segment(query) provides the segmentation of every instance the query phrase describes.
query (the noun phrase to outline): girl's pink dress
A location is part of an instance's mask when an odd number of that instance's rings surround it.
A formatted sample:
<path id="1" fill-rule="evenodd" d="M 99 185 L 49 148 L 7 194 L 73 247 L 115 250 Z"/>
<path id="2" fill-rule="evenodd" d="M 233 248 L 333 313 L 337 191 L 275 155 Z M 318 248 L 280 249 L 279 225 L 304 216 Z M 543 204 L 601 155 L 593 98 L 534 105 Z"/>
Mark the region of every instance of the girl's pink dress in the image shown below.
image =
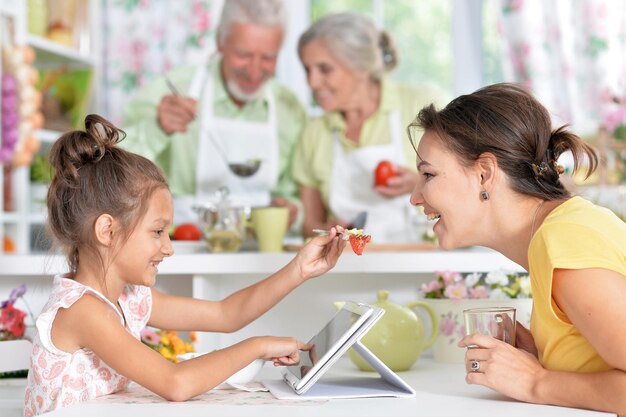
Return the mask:
<path id="1" fill-rule="evenodd" d="M 25 393 L 25 403 L 24 416 L 28 417 L 71 405 L 118 391 L 126 387 L 129 381 L 106 364 L 90 350 L 82 349 L 69 353 L 56 349 L 51 340 L 51 327 L 59 308 L 68 308 L 85 294 L 91 294 L 109 305 L 115 311 L 123 326 L 124 318 L 110 301 L 100 293 L 71 279 L 59 275 L 54 278 L 53 292 L 36 322 L 38 334 L 34 341 L 27 387 Z M 126 329 L 139 340 L 141 331 L 146 325 L 151 314 L 152 298 L 150 287 L 127 285 L 118 300 L 127 322 Z"/>

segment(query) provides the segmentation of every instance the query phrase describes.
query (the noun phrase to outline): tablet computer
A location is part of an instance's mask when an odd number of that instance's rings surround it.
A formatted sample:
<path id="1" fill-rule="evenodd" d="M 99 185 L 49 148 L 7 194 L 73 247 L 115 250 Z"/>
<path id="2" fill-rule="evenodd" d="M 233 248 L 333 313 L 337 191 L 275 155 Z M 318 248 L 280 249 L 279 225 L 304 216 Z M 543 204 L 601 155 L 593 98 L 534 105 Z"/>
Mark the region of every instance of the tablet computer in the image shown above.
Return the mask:
<path id="1" fill-rule="evenodd" d="M 313 345 L 310 351 L 301 352 L 300 361 L 298 365 L 282 368 L 283 380 L 298 394 L 303 394 L 320 378 L 322 374 L 358 340 L 366 333 L 383 314 L 385 310 L 360 303 L 347 302 L 324 327 L 321 331 L 311 338 L 308 343 Z"/>

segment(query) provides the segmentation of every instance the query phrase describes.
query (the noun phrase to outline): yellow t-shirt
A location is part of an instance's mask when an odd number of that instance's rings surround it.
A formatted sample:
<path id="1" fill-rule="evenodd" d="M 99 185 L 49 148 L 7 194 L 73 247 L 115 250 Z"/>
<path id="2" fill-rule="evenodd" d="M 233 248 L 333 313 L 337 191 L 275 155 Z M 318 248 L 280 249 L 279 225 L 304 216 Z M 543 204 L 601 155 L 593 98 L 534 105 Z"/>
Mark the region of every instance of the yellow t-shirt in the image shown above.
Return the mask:
<path id="1" fill-rule="evenodd" d="M 546 218 L 531 241 L 528 252 L 529 265 L 534 301 L 531 319 L 531 329 L 539 354 L 539 360 L 546 369 L 553 370 L 579 372 L 594 372 L 614 369 L 604 361 L 563 312 L 558 307 L 552 297 L 552 275 L 554 269 L 574 269 L 601 268 L 618 272 L 626 277 L 626 224 L 608 209 L 596 205 L 579 197 L 573 197 L 553 210 Z"/>

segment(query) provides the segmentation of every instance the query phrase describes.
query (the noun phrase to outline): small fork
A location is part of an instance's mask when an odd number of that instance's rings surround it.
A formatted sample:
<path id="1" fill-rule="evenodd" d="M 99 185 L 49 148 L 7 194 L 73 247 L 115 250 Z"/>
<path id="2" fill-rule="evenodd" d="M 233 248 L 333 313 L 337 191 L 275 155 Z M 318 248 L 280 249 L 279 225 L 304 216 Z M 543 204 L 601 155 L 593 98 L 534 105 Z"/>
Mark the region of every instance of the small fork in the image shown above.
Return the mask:
<path id="1" fill-rule="evenodd" d="M 330 234 L 330 230 L 320 229 L 312 229 L 313 233 L 314 233 L 318 236 L 325 236 Z M 349 233 L 348 235 L 347 230 L 343 232 L 338 232 L 338 235 L 341 235 L 343 240 L 347 241 L 349 238 Z"/>

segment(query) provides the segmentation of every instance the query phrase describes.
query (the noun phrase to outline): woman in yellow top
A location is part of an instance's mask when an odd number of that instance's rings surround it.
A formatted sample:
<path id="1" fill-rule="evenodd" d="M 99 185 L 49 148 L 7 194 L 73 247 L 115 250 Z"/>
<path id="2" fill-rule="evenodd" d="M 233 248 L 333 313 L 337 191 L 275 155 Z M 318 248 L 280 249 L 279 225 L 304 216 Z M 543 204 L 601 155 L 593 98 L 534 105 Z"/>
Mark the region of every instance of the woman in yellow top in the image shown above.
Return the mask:
<path id="1" fill-rule="evenodd" d="M 417 180 L 414 164 L 413 150 L 405 135 L 405 128 L 418 110 L 428 103 L 440 100 L 441 94 L 434 89 L 426 86 L 413 88 L 399 85 L 384 77 L 385 73 L 394 68 L 397 62 L 396 52 L 387 33 L 379 31 L 370 19 L 357 13 L 340 13 L 325 16 L 315 22 L 300 38 L 298 48 L 300 57 L 307 74 L 307 80 L 317 102 L 325 113 L 320 117 L 310 121 L 296 150 L 294 164 L 294 178 L 300 185 L 300 194 L 304 208 L 303 235 L 310 236 L 313 228 L 327 228 L 336 224 L 347 226 L 361 212 L 368 212 L 366 230 L 378 242 L 415 240 L 415 230 L 407 226 L 415 212 L 408 202 L 409 195 Z M 386 186 L 374 186 L 374 170 L 381 160 L 391 161 L 397 166 L 398 174 L 389 180 Z"/>
<path id="2" fill-rule="evenodd" d="M 598 159 L 593 149 L 564 127 L 552 130 L 549 113 L 536 99 L 522 88 L 512 84 L 498 84 L 458 97 L 438 112 L 432 105 L 423 109 L 409 128 L 417 127 L 425 131 L 416 149 L 419 180 L 411 196 L 411 203 L 423 207 L 428 218 L 435 220 L 434 230 L 442 247 L 447 249 L 476 245 L 485 246 L 498 251 L 525 268 L 530 273 L 534 302 L 530 331 L 518 325 L 516 348 L 490 337 L 476 334 L 462 338 L 460 347 L 478 346 L 466 352 L 467 383 L 486 386 L 520 401 L 593 409 L 626 414 L 626 309 L 624 303 L 626 292 L 626 224 L 613 213 L 569 192 L 560 181 L 561 168 L 556 162 L 563 152 L 572 151 L 577 170 L 583 161 L 588 161 L 588 175 L 596 168 Z"/>

